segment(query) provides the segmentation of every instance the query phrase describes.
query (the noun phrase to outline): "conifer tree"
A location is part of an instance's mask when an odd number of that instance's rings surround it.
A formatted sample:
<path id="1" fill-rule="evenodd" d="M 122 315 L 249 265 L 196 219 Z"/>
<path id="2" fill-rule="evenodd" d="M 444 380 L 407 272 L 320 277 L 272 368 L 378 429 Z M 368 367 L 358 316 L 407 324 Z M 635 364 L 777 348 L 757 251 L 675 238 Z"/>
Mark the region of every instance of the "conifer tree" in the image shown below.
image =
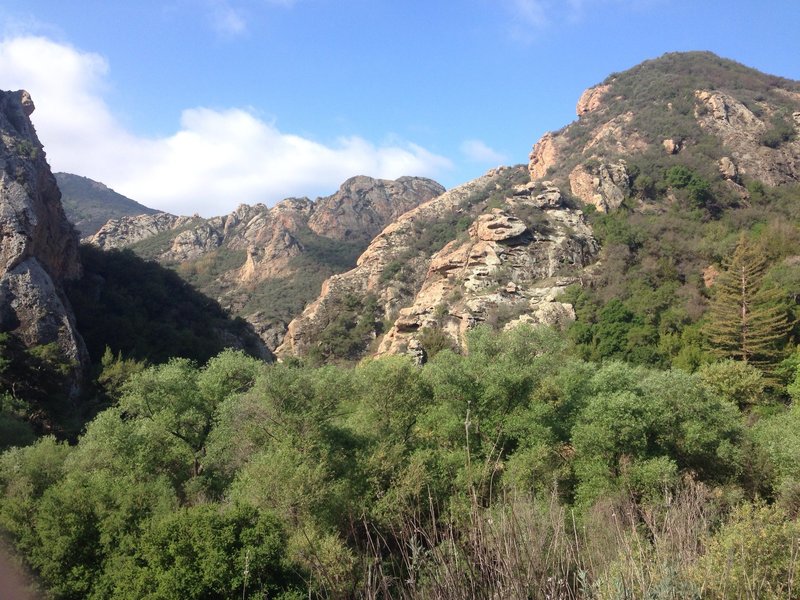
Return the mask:
<path id="1" fill-rule="evenodd" d="M 723 262 L 724 271 L 718 276 L 714 284 L 714 292 L 708 315 L 708 319 L 703 331 L 713 353 L 722 358 L 731 358 L 749 363 L 769 374 L 780 359 L 791 326 L 788 319 L 784 293 L 779 289 L 764 286 L 764 278 L 768 265 L 762 249 L 742 235 L 732 256 Z"/>

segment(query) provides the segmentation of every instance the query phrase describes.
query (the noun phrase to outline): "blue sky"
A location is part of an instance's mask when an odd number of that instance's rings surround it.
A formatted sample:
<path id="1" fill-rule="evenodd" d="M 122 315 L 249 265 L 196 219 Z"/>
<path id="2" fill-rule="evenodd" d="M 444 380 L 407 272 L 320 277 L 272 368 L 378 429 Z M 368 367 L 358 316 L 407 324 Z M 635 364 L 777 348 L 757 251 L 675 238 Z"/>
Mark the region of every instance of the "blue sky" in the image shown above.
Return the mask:
<path id="1" fill-rule="evenodd" d="M 37 106 L 33 119 L 53 168 L 89 176 L 149 206 L 182 214 L 224 214 L 240 203 L 274 203 L 284 197 L 331 194 L 346 177 L 358 174 L 386 177 L 425 174 L 451 188 L 500 164 L 525 163 L 532 144 L 547 130 L 557 129 L 574 119 L 574 106 L 582 90 L 618 71 L 670 51 L 709 50 L 770 73 L 800 80 L 800 0 L 459 0 L 206 0 L 124 1 L 5 0 L 0 12 L 0 89 L 28 88 Z"/>

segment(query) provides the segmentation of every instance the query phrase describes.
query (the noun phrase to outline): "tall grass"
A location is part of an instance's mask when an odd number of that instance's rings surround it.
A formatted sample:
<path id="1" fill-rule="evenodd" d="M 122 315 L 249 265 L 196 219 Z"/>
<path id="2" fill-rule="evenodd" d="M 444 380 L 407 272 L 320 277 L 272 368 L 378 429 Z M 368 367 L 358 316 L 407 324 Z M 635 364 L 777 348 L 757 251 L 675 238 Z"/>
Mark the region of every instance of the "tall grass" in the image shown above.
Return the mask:
<path id="1" fill-rule="evenodd" d="M 751 552 L 760 553 L 750 540 L 730 535 L 730 527 L 753 527 L 751 522 L 737 516 L 737 509 L 726 515 L 719 493 L 691 479 L 652 502 L 625 495 L 598 503 L 580 517 L 566 507 L 555 492 L 543 500 L 520 494 L 506 495 L 488 509 L 473 502 L 466 519 L 444 518 L 432 503 L 407 518 L 399 528 L 382 532 L 365 522 L 364 572 L 358 597 L 370 600 L 389 598 L 459 600 L 465 599 L 620 600 L 634 599 L 669 600 L 700 598 L 798 598 L 793 581 L 798 568 L 799 528 L 793 527 L 782 563 L 771 556 L 769 565 L 759 564 Z M 791 522 L 778 515 L 782 524 Z M 782 543 L 773 537 L 770 543 Z"/>

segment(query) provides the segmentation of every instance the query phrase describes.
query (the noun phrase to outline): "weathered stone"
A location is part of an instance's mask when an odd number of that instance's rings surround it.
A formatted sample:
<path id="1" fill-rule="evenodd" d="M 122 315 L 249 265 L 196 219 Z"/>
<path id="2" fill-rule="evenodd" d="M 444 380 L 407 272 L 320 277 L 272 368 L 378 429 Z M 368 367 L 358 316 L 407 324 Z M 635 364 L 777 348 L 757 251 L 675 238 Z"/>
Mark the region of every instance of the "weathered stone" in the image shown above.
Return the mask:
<path id="1" fill-rule="evenodd" d="M 410 305 L 400 310 L 393 326 L 383 338 L 377 351 L 378 355 L 405 352 L 425 328 L 436 327 L 452 338 L 454 344 L 462 344 L 466 332 L 480 323 L 490 322 L 496 324 L 503 315 L 523 313 L 518 320 L 564 327 L 575 316 L 571 306 L 560 303 L 555 299 L 596 256 L 598 247 L 580 212 L 561 206 L 544 211 L 547 218 L 546 234 L 526 237 L 524 229 L 507 227 L 517 220 L 503 209 L 493 209 L 490 213 L 480 215 L 469 229 L 470 239 L 451 241 L 430 260 L 428 271 Z M 510 207 L 521 205 L 537 205 L 536 196 L 542 192 L 540 185 L 525 186 L 528 196 L 524 197 L 522 185 L 517 188 L 513 197 L 507 200 Z M 496 228 L 490 229 L 489 224 L 502 224 Z M 495 235 L 496 231 L 505 231 L 504 235 Z M 513 231 L 517 236 L 506 237 Z M 559 278 L 560 273 L 570 274 Z"/>
<path id="2" fill-rule="evenodd" d="M 308 223 L 309 227 L 318 234 L 333 239 L 353 241 L 356 237 L 366 240 L 371 240 L 388 224 L 404 213 L 419 205 L 421 199 L 427 201 L 445 192 L 444 188 L 432 180 L 420 178 L 402 177 L 395 181 L 374 179 L 363 175 L 346 180 L 335 194 L 318 200 Z"/>
<path id="3" fill-rule="evenodd" d="M 729 180 L 733 180 L 737 179 L 738 175 L 738 171 L 734 163 L 730 157 L 722 157 L 719 161 L 719 172 L 724 178 Z"/>
<path id="4" fill-rule="evenodd" d="M 88 358 L 83 342 L 75 327 L 73 314 L 62 288 L 64 282 L 81 276 L 77 233 L 65 217 L 55 179 L 46 162 L 44 152 L 29 117 L 35 107 L 27 91 L 0 92 L 0 209 L 0 331 L 11 333 L 29 347 L 56 343 L 63 357 L 74 363 L 71 391 L 77 392 Z"/>
<path id="5" fill-rule="evenodd" d="M 180 217 L 166 213 L 157 213 L 150 215 L 141 215 L 109 220 L 97 233 L 87 238 L 87 242 L 106 250 L 125 247 L 166 231 L 180 228 L 192 221 L 192 217 Z"/>
<path id="6" fill-rule="evenodd" d="M 527 229 L 524 223 L 515 217 L 505 214 L 499 209 L 494 209 L 489 215 L 481 215 L 473 225 L 475 229 L 469 233 L 484 241 L 502 241 L 517 237 L 523 234 Z"/>
<path id="7" fill-rule="evenodd" d="M 559 151 L 554 134 L 549 132 L 544 134 L 540 140 L 534 145 L 530 155 L 529 170 L 532 181 L 545 177 L 549 169 L 555 165 L 559 158 Z"/>
<path id="8" fill-rule="evenodd" d="M 601 107 L 603 98 L 609 90 L 611 86 L 607 84 L 589 88 L 583 92 L 578 101 L 576 108 L 576 113 L 578 117 L 597 110 Z"/>
<path id="9" fill-rule="evenodd" d="M 569 175 L 570 186 L 572 194 L 588 204 L 594 205 L 599 211 L 604 212 L 618 208 L 630 191 L 630 180 L 625 161 L 620 159 L 618 162 L 590 167 L 582 164 L 577 165 Z"/>
<path id="10" fill-rule="evenodd" d="M 768 185 L 773 186 L 800 181 L 800 140 L 798 136 L 781 144 L 775 148 L 764 145 L 762 141 L 764 132 L 770 127 L 769 121 L 774 109 L 765 113 L 762 117 L 756 115 L 743 103 L 727 93 L 715 90 L 696 90 L 695 95 L 695 116 L 699 125 L 706 131 L 718 137 L 729 153 L 729 157 L 735 165 L 737 173 L 736 177 L 745 176 L 759 180 Z M 783 91 L 796 99 L 794 93 Z"/>
<path id="11" fill-rule="evenodd" d="M 673 155 L 678 153 L 681 149 L 682 145 L 681 141 L 677 141 L 673 139 L 669 138 L 662 141 L 662 145 L 667 154 Z"/>
<path id="12" fill-rule="evenodd" d="M 156 260 L 170 266 L 191 264 L 220 253 L 227 254 L 230 265 L 228 270 L 218 275 L 214 283 L 215 294 L 223 290 L 218 300 L 235 313 L 245 306 L 255 290 L 275 279 L 302 277 L 296 258 L 308 251 L 301 240 L 314 233 L 327 239 L 364 243 L 404 212 L 434 198 L 444 192 L 444 188 L 434 181 L 422 178 L 402 177 L 394 181 L 358 176 L 347 180 L 335 194 L 312 201 L 307 198 L 287 198 L 270 209 L 263 204 L 241 205 L 229 215 L 204 219 L 197 217 L 179 217 L 162 213 L 111 220 L 89 241 L 103 248 L 128 246 L 157 235 L 163 235 L 167 238 L 161 249 L 156 250 Z M 251 323 L 271 350 L 286 331 L 286 323 L 279 318 L 267 323 L 264 313 L 257 311 L 250 314 L 238 313 Z M 242 258 L 238 264 L 229 257 L 237 251 Z"/>

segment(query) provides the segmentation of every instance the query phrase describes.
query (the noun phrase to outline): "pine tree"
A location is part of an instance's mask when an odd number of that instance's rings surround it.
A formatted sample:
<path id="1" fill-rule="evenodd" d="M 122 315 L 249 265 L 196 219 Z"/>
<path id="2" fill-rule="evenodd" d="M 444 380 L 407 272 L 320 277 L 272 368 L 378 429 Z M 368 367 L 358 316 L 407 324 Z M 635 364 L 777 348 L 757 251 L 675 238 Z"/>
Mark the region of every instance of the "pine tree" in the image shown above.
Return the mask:
<path id="1" fill-rule="evenodd" d="M 703 331 L 713 353 L 722 358 L 731 358 L 749 363 L 769 375 L 781 358 L 787 337 L 791 327 L 788 319 L 784 293 L 779 289 L 764 286 L 764 278 L 768 265 L 762 250 L 742 235 L 732 256 L 723 263 L 724 270 L 714 282 L 714 294 L 709 310 L 708 319 Z"/>

